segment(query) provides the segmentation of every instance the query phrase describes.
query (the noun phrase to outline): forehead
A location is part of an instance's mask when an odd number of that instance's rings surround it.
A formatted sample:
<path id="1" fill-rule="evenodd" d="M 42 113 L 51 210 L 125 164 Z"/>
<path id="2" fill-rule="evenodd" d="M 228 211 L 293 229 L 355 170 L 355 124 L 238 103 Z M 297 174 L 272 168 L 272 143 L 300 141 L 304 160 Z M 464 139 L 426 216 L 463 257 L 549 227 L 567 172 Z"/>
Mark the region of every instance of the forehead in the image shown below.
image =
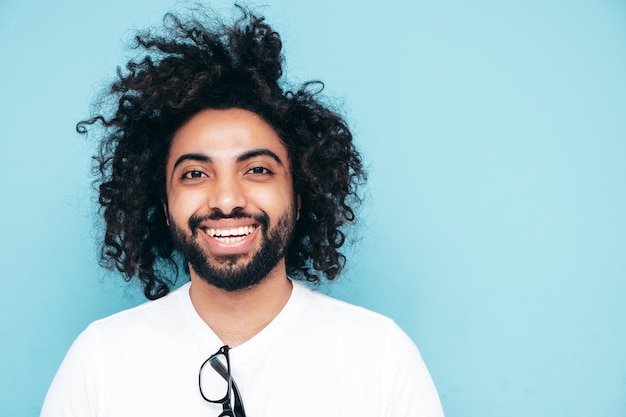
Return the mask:
<path id="1" fill-rule="evenodd" d="M 167 165 L 171 169 L 171 162 L 186 153 L 200 153 L 208 156 L 216 160 L 234 160 L 243 153 L 253 150 L 267 149 L 279 155 L 285 165 L 289 163 L 287 149 L 275 130 L 265 120 L 255 113 L 244 109 L 234 108 L 223 110 L 207 109 L 196 114 L 179 129 L 174 135 L 169 149 Z"/>

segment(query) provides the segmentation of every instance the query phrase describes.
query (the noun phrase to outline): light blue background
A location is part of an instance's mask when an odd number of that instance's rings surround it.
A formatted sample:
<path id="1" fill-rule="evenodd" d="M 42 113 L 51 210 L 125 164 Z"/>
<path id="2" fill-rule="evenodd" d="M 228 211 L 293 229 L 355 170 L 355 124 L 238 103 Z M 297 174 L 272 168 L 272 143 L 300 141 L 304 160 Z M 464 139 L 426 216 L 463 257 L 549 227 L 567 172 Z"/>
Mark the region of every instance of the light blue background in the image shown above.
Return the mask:
<path id="1" fill-rule="evenodd" d="M 626 2 L 614 0 L 438 1 L 401 1 L 365 2 L 268 0 L 269 6 L 261 9 L 285 39 L 288 77 L 296 81 L 321 78 L 353 127 L 371 173 L 359 242 L 351 248 L 349 268 L 333 294 L 392 316 L 418 344 L 435 380 L 448 417 L 626 416 Z M 74 133 L 74 123 L 87 115 L 92 98 L 124 60 L 123 48 L 135 28 L 156 23 L 174 4 L 164 0 L 66 0 L 62 2 L 0 0 L 0 119 L 1 132 L 0 277 L 3 289 L 0 306 L 0 416 L 36 416 L 48 386 L 70 343 L 90 321 L 140 302 L 137 291 L 97 267 L 93 197 L 88 176 L 92 146 Z M 231 2 L 212 3 L 220 10 Z"/>

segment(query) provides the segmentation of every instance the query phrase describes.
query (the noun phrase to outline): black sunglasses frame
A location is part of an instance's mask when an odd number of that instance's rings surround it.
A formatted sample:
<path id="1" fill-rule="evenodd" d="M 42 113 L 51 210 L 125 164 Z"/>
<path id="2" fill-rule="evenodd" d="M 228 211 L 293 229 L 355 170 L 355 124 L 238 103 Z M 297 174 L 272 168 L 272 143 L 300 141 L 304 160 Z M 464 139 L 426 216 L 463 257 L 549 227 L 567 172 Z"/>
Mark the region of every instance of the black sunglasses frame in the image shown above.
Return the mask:
<path id="1" fill-rule="evenodd" d="M 204 361 L 200 367 L 198 379 L 200 393 L 203 399 L 211 403 L 218 403 L 222 405 L 223 410 L 218 417 L 246 417 L 240 393 L 234 380 L 231 376 L 230 370 L 229 345 L 224 345 L 219 350 Z M 201 377 L 203 369 L 209 363 L 213 369 L 228 382 L 228 388 L 225 396 L 218 400 L 212 400 L 206 397 L 202 390 Z M 220 360 L 213 360 L 219 355 L 223 355 L 226 360 L 226 369 L 223 365 Z M 231 390 L 234 398 L 234 410 L 231 401 Z"/>

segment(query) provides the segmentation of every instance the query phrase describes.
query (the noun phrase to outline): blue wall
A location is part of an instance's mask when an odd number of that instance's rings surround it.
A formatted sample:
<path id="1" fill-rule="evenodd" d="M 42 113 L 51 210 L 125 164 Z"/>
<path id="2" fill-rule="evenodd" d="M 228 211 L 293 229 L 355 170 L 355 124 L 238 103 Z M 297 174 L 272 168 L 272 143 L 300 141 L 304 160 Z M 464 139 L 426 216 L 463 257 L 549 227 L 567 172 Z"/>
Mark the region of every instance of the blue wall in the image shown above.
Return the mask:
<path id="1" fill-rule="evenodd" d="M 351 122 L 371 172 L 359 242 L 350 249 L 351 263 L 342 283 L 329 291 L 340 297 L 384 313 L 396 319 L 418 344 L 437 384 L 448 417 L 626 416 L 626 3 L 617 0 L 423 1 L 348 2 L 268 0 L 269 6 L 261 9 L 286 39 L 287 75 L 298 81 L 321 78 Z M 174 4 L 166 0 L 120 1 L 67 0 L 63 2 L 0 0 L 0 118 L 1 134 L 0 275 L 4 289 L 0 310 L 0 416 L 36 416 L 50 381 L 71 341 L 91 321 L 142 301 L 135 290 L 97 267 L 93 199 L 88 173 L 92 146 L 73 132 L 74 123 L 87 115 L 90 101 L 123 60 L 123 46 L 134 28 L 157 22 Z M 217 9 L 231 4 L 220 0 Z"/>

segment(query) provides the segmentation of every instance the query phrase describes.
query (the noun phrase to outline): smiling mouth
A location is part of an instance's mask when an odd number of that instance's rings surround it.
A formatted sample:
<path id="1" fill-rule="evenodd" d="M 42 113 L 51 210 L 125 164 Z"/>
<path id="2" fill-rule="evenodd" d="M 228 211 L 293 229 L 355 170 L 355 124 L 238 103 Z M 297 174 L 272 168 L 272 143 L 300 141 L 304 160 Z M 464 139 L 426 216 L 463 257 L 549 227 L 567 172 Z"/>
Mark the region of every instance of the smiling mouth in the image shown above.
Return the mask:
<path id="1" fill-rule="evenodd" d="M 243 239 L 247 236 L 254 232 L 257 226 L 253 225 L 247 226 L 225 229 L 211 228 L 205 228 L 201 229 L 206 235 L 219 241 L 225 243 L 234 243 L 239 241 Z"/>

